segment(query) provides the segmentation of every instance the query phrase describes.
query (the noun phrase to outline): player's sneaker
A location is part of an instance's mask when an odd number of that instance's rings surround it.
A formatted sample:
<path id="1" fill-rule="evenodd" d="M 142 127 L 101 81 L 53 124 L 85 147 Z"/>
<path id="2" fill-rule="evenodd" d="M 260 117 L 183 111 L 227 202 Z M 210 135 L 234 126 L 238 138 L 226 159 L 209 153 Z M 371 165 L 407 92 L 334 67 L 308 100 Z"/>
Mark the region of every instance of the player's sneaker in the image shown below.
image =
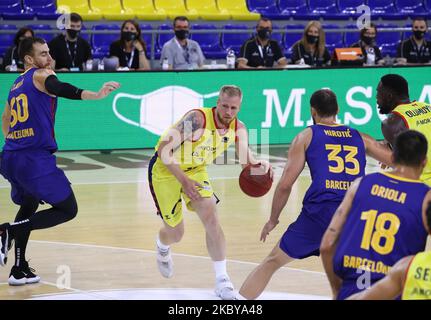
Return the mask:
<path id="1" fill-rule="evenodd" d="M 228 276 L 223 276 L 216 279 L 216 283 L 215 294 L 223 300 L 236 300 L 236 296 L 234 290 L 233 285 Z"/>
<path id="2" fill-rule="evenodd" d="M 157 262 L 158 268 L 163 277 L 167 278 L 171 278 L 173 275 L 173 262 L 170 251 L 170 247 L 167 251 L 161 249 L 156 244 L 157 250 Z"/>
<path id="3" fill-rule="evenodd" d="M 1 266 L 5 266 L 7 262 L 8 249 L 9 245 L 9 234 L 7 229 L 3 229 L 1 234 L 0 237 L 0 264 Z"/>
<path id="4" fill-rule="evenodd" d="M 24 264 L 19 267 L 15 266 L 12 267 L 8 281 L 9 285 L 14 286 L 18 286 L 28 284 L 38 283 L 40 281 L 40 277 L 38 275 L 34 274 L 35 270 L 33 268 L 29 267 L 28 262 L 24 262 Z"/>

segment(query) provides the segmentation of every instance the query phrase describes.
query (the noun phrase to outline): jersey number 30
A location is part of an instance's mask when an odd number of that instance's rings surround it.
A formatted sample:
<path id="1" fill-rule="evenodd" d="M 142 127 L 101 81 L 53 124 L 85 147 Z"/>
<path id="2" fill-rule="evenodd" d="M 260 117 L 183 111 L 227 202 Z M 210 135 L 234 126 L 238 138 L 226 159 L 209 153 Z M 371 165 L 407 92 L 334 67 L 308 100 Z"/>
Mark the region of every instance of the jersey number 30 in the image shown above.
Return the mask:
<path id="1" fill-rule="evenodd" d="M 26 95 L 25 94 L 21 94 L 16 97 L 11 98 L 11 106 L 10 104 L 11 112 L 11 118 L 10 127 L 12 128 L 19 122 L 26 122 L 29 116 L 28 107 L 28 100 Z"/>

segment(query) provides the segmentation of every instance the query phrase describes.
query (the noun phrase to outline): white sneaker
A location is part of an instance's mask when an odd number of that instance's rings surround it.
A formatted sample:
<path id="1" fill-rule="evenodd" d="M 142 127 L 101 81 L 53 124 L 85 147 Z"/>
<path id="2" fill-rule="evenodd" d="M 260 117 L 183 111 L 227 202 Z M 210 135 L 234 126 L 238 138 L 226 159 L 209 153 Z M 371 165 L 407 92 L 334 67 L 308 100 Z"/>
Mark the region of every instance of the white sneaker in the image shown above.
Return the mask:
<path id="1" fill-rule="evenodd" d="M 166 278 L 171 278 L 173 275 L 173 262 L 170 251 L 170 247 L 167 251 L 162 251 L 156 244 L 157 250 L 157 262 L 158 268 L 162 276 Z"/>
<path id="2" fill-rule="evenodd" d="M 216 279 L 216 283 L 215 294 L 223 300 L 236 300 L 236 294 L 235 294 L 233 285 L 228 276 L 223 276 L 221 277 Z"/>

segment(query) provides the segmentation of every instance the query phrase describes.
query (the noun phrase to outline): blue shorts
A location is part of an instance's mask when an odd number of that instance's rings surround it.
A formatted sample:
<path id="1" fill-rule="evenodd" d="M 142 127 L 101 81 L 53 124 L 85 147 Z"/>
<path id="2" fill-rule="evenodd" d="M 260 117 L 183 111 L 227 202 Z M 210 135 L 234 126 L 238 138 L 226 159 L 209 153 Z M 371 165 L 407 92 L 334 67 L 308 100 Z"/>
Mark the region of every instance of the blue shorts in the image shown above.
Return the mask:
<path id="1" fill-rule="evenodd" d="M 322 238 L 328 227 L 334 214 L 340 203 L 341 202 L 326 202 L 328 203 L 316 204 L 310 204 L 304 205 L 300 214 L 295 222 L 290 225 L 282 237 L 280 243 L 280 248 L 289 256 L 295 259 L 303 259 L 312 256 L 320 256 L 320 246 Z"/>
<path id="2" fill-rule="evenodd" d="M 0 173 L 12 184 L 11 197 L 14 203 L 18 205 L 23 204 L 25 196 L 31 196 L 40 201 L 41 200 L 52 205 L 60 203 L 69 197 L 72 192 L 70 184 L 63 171 L 56 166 L 56 157 L 48 151 L 44 150 L 26 150 L 22 151 L 4 151 L 1 156 L 0 169 Z"/>

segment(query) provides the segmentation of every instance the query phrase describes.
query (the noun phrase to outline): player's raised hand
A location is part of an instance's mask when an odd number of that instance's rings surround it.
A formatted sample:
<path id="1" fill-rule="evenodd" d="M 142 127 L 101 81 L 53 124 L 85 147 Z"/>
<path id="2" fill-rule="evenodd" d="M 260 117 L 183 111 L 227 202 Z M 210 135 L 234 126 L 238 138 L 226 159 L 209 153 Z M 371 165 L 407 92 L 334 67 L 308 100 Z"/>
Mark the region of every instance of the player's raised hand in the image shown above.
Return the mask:
<path id="1" fill-rule="evenodd" d="M 261 159 L 260 163 L 264 169 L 264 171 L 266 174 L 269 170 L 270 176 L 270 178 L 273 179 L 274 173 L 273 169 L 271 165 L 268 161 L 262 160 Z"/>
<path id="2" fill-rule="evenodd" d="M 264 242 L 265 242 L 266 238 L 269 234 L 276 226 L 278 223 L 278 221 L 276 222 L 269 220 L 264 226 L 261 232 L 260 240 Z"/>
<path id="3" fill-rule="evenodd" d="M 104 84 L 97 94 L 97 98 L 100 99 L 102 99 L 109 95 L 112 91 L 117 90 L 120 86 L 121 85 L 117 82 L 111 81 L 110 82 L 104 83 Z"/>

